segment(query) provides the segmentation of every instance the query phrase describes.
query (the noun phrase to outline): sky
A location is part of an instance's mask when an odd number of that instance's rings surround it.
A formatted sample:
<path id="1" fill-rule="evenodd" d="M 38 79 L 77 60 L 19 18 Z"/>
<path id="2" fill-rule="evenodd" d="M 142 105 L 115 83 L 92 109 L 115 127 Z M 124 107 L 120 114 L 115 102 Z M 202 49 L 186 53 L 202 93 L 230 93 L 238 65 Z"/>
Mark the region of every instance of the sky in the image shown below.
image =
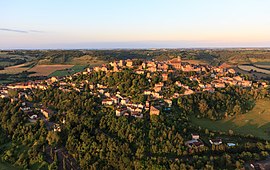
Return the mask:
<path id="1" fill-rule="evenodd" d="M 69 49 L 84 48 L 88 49 L 111 48 L 203 48 L 226 47 L 270 47 L 270 0 L 0 0 L 0 49 Z"/>

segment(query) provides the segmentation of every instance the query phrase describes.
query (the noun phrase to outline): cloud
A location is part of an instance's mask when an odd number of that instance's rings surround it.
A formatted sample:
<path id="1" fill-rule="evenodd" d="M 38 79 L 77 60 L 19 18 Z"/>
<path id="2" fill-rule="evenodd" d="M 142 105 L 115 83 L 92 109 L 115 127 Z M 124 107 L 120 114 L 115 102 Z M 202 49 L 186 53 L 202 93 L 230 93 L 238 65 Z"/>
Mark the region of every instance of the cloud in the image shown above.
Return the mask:
<path id="1" fill-rule="evenodd" d="M 36 30 L 29 30 L 29 32 L 38 33 L 44 33 L 44 31 Z"/>
<path id="2" fill-rule="evenodd" d="M 26 30 L 22 30 L 14 29 L 4 28 L 0 28 L 0 31 L 2 31 L 14 32 L 19 33 L 43 33 L 43 31 L 35 30 L 28 30 L 30 31 Z"/>

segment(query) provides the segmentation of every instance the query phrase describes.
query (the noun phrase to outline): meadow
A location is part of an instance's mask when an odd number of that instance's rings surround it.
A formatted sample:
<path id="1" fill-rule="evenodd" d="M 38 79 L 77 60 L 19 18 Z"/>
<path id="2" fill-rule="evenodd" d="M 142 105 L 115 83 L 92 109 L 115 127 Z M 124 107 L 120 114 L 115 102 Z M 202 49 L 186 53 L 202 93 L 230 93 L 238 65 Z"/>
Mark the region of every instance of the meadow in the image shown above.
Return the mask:
<path id="1" fill-rule="evenodd" d="M 75 73 L 83 71 L 86 67 L 87 66 L 81 65 L 77 65 L 73 66 L 73 67 L 61 70 L 58 70 L 54 72 L 47 76 L 49 77 L 60 76 L 58 77 L 65 76 L 75 74 Z"/>
<path id="2" fill-rule="evenodd" d="M 95 66 L 99 65 L 104 64 L 107 62 L 103 60 L 102 60 L 97 57 L 93 57 L 89 55 L 84 55 L 84 56 L 72 58 L 73 59 L 69 62 L 68 63 L 75 65 L 88 65 Z"/>
<path id="3" fill-rule="evenodd" d="M 270 100 L 264 99 L 266 100 L 261 100 L 257 101 L 256 106 L 250 111 L 248 113 L 229 118 L 223 119 L 225 120 L 214 121 L 207 119 L 200 119 L 196 118 L 193 116 L 190 117 L 191 122 L 196 125 L 211 130 L 218 131 L 227 132 L 230 130 L 232 130 L 237 134 L 252 135 L 263 139 L 270 140 Z"/>

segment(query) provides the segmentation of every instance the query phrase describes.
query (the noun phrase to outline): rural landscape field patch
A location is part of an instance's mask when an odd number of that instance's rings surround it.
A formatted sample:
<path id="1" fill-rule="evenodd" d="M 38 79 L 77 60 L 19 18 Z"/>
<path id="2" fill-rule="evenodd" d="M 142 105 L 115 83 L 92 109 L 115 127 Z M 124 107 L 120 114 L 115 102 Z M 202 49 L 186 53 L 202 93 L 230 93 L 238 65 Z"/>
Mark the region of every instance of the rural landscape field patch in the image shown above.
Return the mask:
<path id="1" fill-rule="evenodd" d="M 245 114 L 235 116 L 237 117 L 228 118 L 223 120 L 217 121 L 212 121 L 208 119 L 200 119 L 193 117 L 191 117 L 191 121 L 195 124 L 204 128 L 206 128 L 210 130 L 221 131 L 225 131 L 232 130 L 236 133 L 241 134 L 252 135 L 261 138 L 269 140 L 270 138 L 270 100 L 260 100 L 256 102 L 256 106 L 250 111 Z"/>
<path id="2" fill-rule="evenodd" d="M 36 65 L 36 66 L 28 70 L 30 72 L 34 72 L 36 73 L 29 75 L 32 76 L 47 76 L 54 72 L 58 70 L 61 70 L 73 67 L 73 65 Z"/>

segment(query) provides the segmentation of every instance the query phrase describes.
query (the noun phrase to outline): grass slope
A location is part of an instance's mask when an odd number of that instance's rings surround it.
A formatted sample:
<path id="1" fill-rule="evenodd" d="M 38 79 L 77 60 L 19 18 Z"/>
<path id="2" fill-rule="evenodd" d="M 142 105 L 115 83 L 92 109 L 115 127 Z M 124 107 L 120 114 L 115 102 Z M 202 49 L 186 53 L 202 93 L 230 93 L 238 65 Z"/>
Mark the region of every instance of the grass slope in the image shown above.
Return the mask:
<path id="1" fill-rule="evenodd" d="M 224 131 L 233 130 L 235 133 L 248 135 L 249 134 L 263 139 L 270 140 L 270 100 L 261 100 L 257 101 L 256 106 L 249 112 L 245 114 L 241 115 L 237 115 L 236 117 L 228 118 L 223 120 L 217 121 L 212 121 L 208 119 L 198 119 L 194 117 L 190 117 L 191 120 L 193 124 L 206 128 L 210 130 L 220 131 Z"/>
<path id="2" fill-rule="evenodd" d="M 50 74 L 48 77 L 59 76 L 59 77 L 69 75 L 75 74 L 75 73 L 83 71 L 86 67 L 87 66 L 80 65 L 76 65 L 72 67 L 67 69 L 62 70 L 58 70 Z"/>

